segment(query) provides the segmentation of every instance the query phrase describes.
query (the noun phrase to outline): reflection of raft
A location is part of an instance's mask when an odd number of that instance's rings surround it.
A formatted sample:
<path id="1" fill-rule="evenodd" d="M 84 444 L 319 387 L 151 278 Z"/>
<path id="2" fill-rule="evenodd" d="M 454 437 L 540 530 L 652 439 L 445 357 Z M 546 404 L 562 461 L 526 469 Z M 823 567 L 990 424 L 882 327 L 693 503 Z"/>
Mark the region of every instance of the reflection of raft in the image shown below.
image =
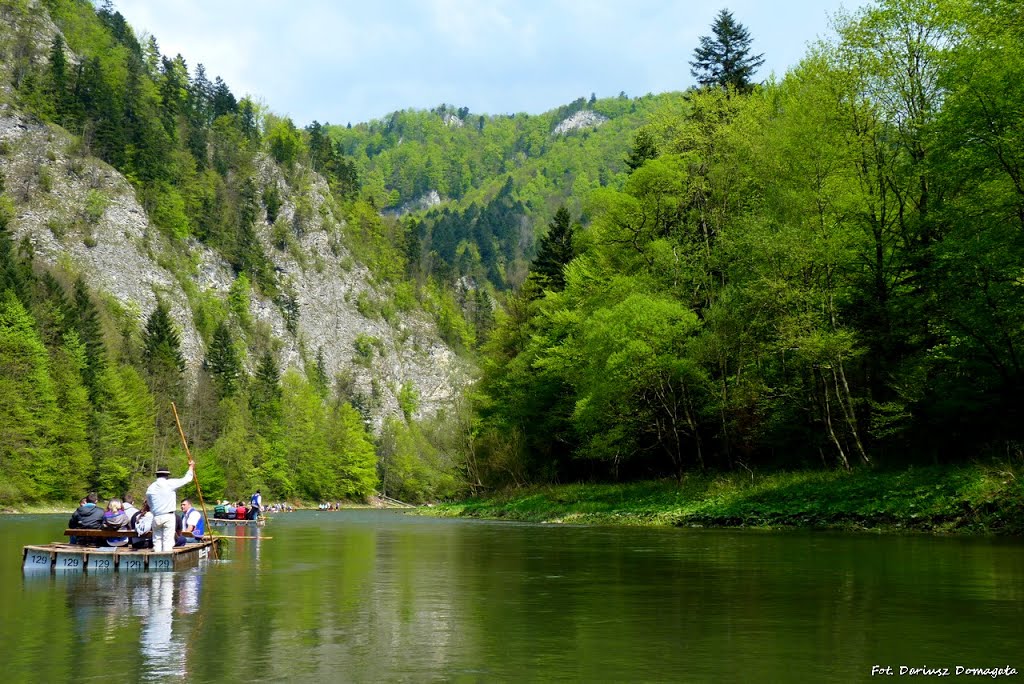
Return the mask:
<path id="1" fill-rule="evenodd" d="M 261 516 L 255 520 L 243 519 L 209 518 L 208 521 L 211 526 L 237 526 L 260 527 L 265 526 L 268 520 L 266 516 Z"/>
<path id="2" fill-rule="evenodd" d="M 205 540 L 175 548 L 169 552 L 156 552 L 152 550 L 136 550 L 120 547 L 86 547 L 59 542 L 43 545 L 31 545 L 23 547 L 23 570 L 27 572 L 106 572 L 115 571 L 124 572 L 171 571 L 195 566 L 201 558 L 207 558 L 215 541 Z"/>

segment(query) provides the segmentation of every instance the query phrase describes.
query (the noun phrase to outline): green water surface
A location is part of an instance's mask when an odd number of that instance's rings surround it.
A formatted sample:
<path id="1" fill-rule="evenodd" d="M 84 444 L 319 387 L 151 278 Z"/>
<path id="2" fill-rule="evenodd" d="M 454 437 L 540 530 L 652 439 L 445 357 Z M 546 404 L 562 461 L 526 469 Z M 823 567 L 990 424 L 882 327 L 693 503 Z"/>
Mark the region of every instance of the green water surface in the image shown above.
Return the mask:
<path id="1" fill-rule="evenodd" d="M 577 527 L 423 518 L 387 510 L 279 514 L 260 533 L 265 539 L 232 541 L 227 557 L 183 572 L 143 574 L 24 574 L 21 567 L 21 546 L 59 539 L 67 516 L 2 516 L 0 524 L 0 682 L 190 682 L 564 682 L 842 682 L 871 680 L 872 666 L 890 667 L 900 681 L 900 668 L 949 668 L 952 680 L 958 667 L 1024 669 L 1024 544 L 1022 540 L 857 534 Z M 228 534 L 255 534 L 254 530 L 226 528 Z M 1024 681 L 1022 673 L 999 681 Z"/>

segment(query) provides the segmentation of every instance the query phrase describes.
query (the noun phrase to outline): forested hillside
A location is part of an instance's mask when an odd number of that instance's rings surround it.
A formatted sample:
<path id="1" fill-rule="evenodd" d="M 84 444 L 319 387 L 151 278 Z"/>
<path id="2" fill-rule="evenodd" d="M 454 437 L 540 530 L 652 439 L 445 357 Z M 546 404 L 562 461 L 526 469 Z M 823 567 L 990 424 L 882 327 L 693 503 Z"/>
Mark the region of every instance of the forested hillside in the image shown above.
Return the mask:
<path id="1" fill-rule="evenodd" d="M 584 201 L 589 220 L 559 257 L 561 272 L 537 268 L 508 304 L 484 350 L 476 465 L 483 483 L 666 476 L 704 469 L 892 467 L 991 456 L 1020 459 L 1023 427 L 1021 345 L 1024 340 L 1024 185 L 1020 182 L 1024 157 L 1024 8 L 1013 2 L 887 0 L 838 20 L 836 40 L 816 45 L 784 79 L 741 91 L 713 85 L 687 94 L 679 114 L 651 119 L 637 136 L 635 150 L 648 159 L 621 186 L 596 189 Z"/>
<path id="2" fill-rule="evenodd" d="M 663 112 L 680 107 L 681 93 L 629 98 L 624 94 L 612 99 L 579 98 L 568 105 L 541 115 L 486 116 L 444 104 L 430 111 L 398 111 L 385 120 L 345 127 L 324 126 L 339 151 L 353 164 L 376 205 L 397 213 L 411 212 L 415 215 L 405 222 L 406 250 L 411 276 L 421 283 L 433 277 L 448 284 L 464 278 L 502 290 L 521 286 L 535 251 L 536 242 L 559 206 L 565 205 L 578 217 L 591 191 L 600 187 L 620 187 L 625 178 L 626 160 L 636 130 Z"/>

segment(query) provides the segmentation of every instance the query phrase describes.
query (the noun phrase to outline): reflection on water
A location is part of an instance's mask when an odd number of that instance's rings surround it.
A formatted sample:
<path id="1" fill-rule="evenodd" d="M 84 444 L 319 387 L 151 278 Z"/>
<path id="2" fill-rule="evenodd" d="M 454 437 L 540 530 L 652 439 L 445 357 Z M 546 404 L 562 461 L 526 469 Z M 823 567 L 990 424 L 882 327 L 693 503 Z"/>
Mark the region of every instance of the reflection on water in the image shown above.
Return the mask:
<path id="1" fill-rule="evenodd" d="M 14 681 L 121 680 L 223 682 L 241 679 L 271 681 L 849 681 L 869 678 L 871 665 L 990 666 L 1000 663 L 1024 671 L 1024 544 L 1019 540 L 729 531 L 581 528 L 427 519 L 371 511 L 280 515 L 263 531 L 236 527 L 225 559 L 176 573 L 17 575 L 0 562 L 0 586 L 22 588 L 0 602 L 0 641 L 7 677 Z M 19 528 L 0 517 L 0 551 L 13 560 L 22 544 L 42 539 L 64 521 L 22 522 Z"/>
<path id="2" fill-rule="evenodd" d="M 132 613 L 141 617 L 142 627 L 139 635 L 140 651 L 143 657 L 143 678 L 163 681 L 173 677 L 185 678 L 188 649 L 182 621 L 178 619 L 179 631 L 175 634 L 175 615 L 188 615 L 198 611 L 201 583 L 201 570 L 194 569 L 176 575 L 172 573 L 150 573 L 136 578 L 138 583 L 132 590 Z"/>
<path id="3" fill-rule="evenodd" d="M 135 650 L 141 656 L 138 673 L 133 679 L 152 681 L 186 680 L 188 671 L 190 616 L 198 611 L 201 601 L 203 570 L 201 566 L 180 572 L 114 573 L 88 575 L 84 573 L 63 573 L 50 577 L 36 573 L 25 578 L 26 586 L 38 590 L 43 589 L 64 594 L 68 611 L 74 622 L 74 631 L 82 636 L 82 647 L 88 651 L 101 652 L 105 650 L 111 662 L 115 662 L 118 651 Z"/>

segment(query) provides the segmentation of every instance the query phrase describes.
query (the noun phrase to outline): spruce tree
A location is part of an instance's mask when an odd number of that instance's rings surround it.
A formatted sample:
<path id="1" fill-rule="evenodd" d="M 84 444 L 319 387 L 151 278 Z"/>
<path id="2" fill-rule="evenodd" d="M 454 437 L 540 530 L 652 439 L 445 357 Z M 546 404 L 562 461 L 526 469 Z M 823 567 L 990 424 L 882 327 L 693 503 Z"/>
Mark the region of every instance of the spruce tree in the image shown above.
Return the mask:
<path id="1" fill-rule="evenodd" d="M 237 390 L 242 371 L 241 362 L 230 331 L 226 323 L 222 321 L 215 329 L 205 360 L 205 368 L 212 376 L 217 387 L 219 398 L 223 399 L 233 396 Z"/>
<path id="2" fill-rule="evenodd" d="M 631 173 L 642 166 L 648 159 L 652 159 L 658 157 L 658 149 L 653 134 L 646 129 L 640 129 L 635 135 L 632 148 L 625 162 Z"/>
<path id="3" fill-rule="evenodd" d="M 159 459 L 165 458 L 165 453 L 175 445 L 178 437 L 171 409 L 171 402 L 179 403 L 184 396 L 184 373 L 186 366 L 181 350 L 180 336 L 172 321 L 168 304 L 159 300 L 157 306 L 148 318 L 143 335 L 143 360 L 150 392 L 156 403 L 155 423 L 157 440 L 153 454 Z"/>
<path id="4" fill-rule="evenodd" d="M 561 290 L 564 286 L 564 268 L 575 256 L 573 244 L 573 229 L 569 212 L 563 205 L 557 211 L 549 227 L 548 233 L 541 239 L 538 254 L 531 269 L 532 275 L 542 288 Z"/>
<path id="5" fill-rule="evenodd" d="M 732 13 L 723 8 L 716 17 L 712 25 L 712 36 L 701 36 L 699 45 L 694 51 L 694 60 L 690 62 L 691 73 L 702 86 L 718 86 L 724 88 L 732 87 L 739 92 L 749 92 L 752 87 L 751 79 L 755 71 L 764 63 L 763 54 L 751 55 L 750 50 L 752 41 L 748 29 L 734 19 Z"/>
<path id="6" fill-rule="evenodd" d="M 181 350 L 180 336 L 173 323 L 166 303 L 160 300 L 147 321 L 143 336 L 143 352 L 144 364 L 150 380 L 150 388 L 157 397 L 174 400 L 181 394 L 183 374 L 186 366 Z"/>
<path id="7" fill-rule="evenodd" d="M 107 366 L 107 355 L 103 337 L 103 332 L 98 310 L 91 298 L 85 281 L 79 276 L 75 281 L 71 317 L 71 327 L 76 333 L 85 350 L 85 366 L 82 371 L 83 381 L 88 389 L 91 402 L 96 403 L 101 401 L 101 384 L 99 380 Z"/>
<path id="8" fill-rule="evenodd" d="M 280 373 L 273 355 L 270 351 L 266 351 L 261 357 L 253 376 L 249 394 L 250 407 L 254 422 L 261 434 L 271 434 L 281 418 L 281 409 L 282 391 L 280 383 Z"/>
<path id="9" fill-rule="evenodd" d="M 68 106 L 69 81 L 67 63 L 64 51 L 65 45 L 62 35 L 58 33 L 54 38 L 51 44 L 49 63 L 49 81 L 48 86 L 56 122 L 62 125 L 66 123 L 66 117 Z"/>

